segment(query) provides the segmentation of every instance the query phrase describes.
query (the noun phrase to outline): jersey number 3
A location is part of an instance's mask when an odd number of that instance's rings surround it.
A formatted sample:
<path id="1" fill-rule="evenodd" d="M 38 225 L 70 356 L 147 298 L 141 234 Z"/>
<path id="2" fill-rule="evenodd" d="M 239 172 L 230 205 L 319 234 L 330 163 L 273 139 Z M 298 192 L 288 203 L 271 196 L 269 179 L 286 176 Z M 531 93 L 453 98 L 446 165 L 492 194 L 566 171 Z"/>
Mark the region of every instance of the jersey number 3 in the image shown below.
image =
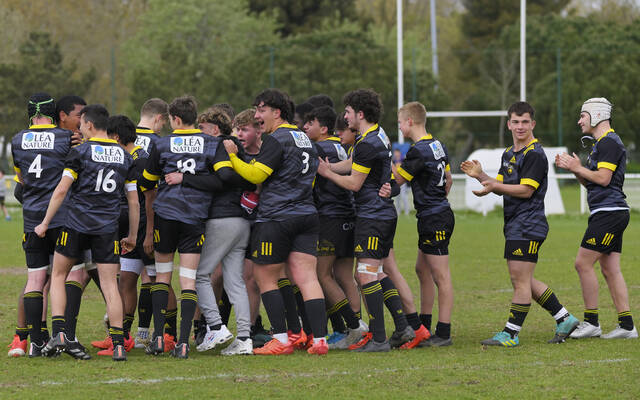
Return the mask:
<path id="1" fill-rule="evenodd" d="M 310 166 L 309 163 L 309 159 L 310 155 L 306 152 L 302 152 L 302 161 L 303 165 L 301 173 L 304 174 L 308 172 Z"/>

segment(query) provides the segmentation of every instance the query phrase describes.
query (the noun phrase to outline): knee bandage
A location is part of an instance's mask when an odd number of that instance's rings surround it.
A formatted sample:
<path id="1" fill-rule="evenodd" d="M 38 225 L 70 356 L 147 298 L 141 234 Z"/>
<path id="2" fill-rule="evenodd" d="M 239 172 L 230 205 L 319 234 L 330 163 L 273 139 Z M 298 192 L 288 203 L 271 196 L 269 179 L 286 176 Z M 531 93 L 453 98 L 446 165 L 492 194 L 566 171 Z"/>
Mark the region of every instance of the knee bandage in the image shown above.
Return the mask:
<path id="1" fill-rule="evenodd" d="M 377 276 L 377 274 L 382 273 L 383 268 L 381 263 L 379 266 L 371 265 L 368 263 L 357 262 L 357 272 L 359 273 Z"/>
<path id="2" fill-rule="evenodd" d="M 156 262 L 155 264 L 155 268 L 157 273 L 168 273 L 173 271 L 173 262 Z"/>
<path id="3" fill-rule="evenodd" d="M 184 267 L 181 266 L 180 269 L 180 276 L 183 277 L 195 280 L 196 279 L 197 271 L 197 270 Z"/>

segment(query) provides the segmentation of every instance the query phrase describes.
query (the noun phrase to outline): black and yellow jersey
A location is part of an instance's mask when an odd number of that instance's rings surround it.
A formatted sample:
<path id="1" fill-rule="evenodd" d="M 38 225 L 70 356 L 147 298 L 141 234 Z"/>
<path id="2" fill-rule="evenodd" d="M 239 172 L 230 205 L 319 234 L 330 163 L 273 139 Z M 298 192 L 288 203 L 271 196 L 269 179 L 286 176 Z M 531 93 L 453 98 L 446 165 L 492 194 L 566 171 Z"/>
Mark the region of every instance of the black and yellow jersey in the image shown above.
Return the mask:
<path id="1" fill-rule="evenodd" d="M 512 147 L 507 148 L 502 156 L 500 169 L 496 179 L 505 184 L 524 184 L 536 189 L 530 198 L 519 198 L 507 195 L 503 195 L 504 211 L 504 235 L 507 240 L 544 240 L 548 233 L 548 225 L 545 213 L 544 199 L 547 189 L 548 162 L 544 151 L 537 139 L 533 139 L 529 144 L 516 152 Z"/>
<path id="2" fill-rule="evenodd" d="M 69 208 L 65 226 L 82 233 L 91 234 L 103 234 L 117 232 L 120 213 L 120 201 L 123 190 L 136 190 L 137 177 L 132 156 L 125 151 L 115 140 L 98 138 L 93 138 L 84 143 L 72 148 L 67 157 L 63 175 L 74 179 L 69 200 Z"/>
<path id="3" fill-rule="evenodd" d="M 52 194 L 62 176 L 66 158 L 71 148 L 71 131 L 59 128 L 54 125 L 32 125 L 27 129 L 20 132 L 12 138 L 12 154 L 15 171 L 22 176 L 23 184 L 23 204 L 24 232 L 31 232 L 44 218 Z M 49 225 L 52 228 L 64 225 L 67 209 L 62 206 Z"/>
<path id="4" fill-rule="evenodd" d="M 450 168 L 447 149 L 440 141 L 433 138 L 430 133 L 419 140 L 409 149 L 403 162 L 397 171 L 410 185 L 412 190 L 415 209 L 419 218 L 443 212 L 451 208 L 447 199 L 446 186 L 446 173 Z"/>
<path id="5" fill-rule="evenodd" d="M 351 191 L 342 188 L 331 181 L 317 174 L 314 189 L 314 198 L 318 214 L 322 216 L 333 217 L 355 217 L 355 212 L 353 194 Z M 319 157 L 322 159 L 328 158 L 330 163 L 336 163 L 348 159 L 347 153 L 344 147 L 342 146 L 338 137 L 332 136 L 324 140 L 315 142 L 315 146 Z"/>
<path id="6" fill-rule="evenodd" d="M 610 182 L 606 187 L 587 181 L 587 201 L 592 214 L 598 211 L 612 211 L 629 209 L 623 189 L 626 166 L 626 149 L 619 136 L 612 129 L 608 131 L 596 141 L 588 158 L 587 166 L 591 171 L 596 171 L 600 168 L 606 168 L 613 172 Z"/>
<path id="7" fill-rule="evenodd" d="M 143 127 L 138 126 L 136 129 L 136 138 L 135 145 L 141 147 L 146 153 L 150 154 L 160 136 L 156 134 L 153 130 Z"/>
<path id="8" fill-rule="evenodd" d="M 149 155 L 145 150 L 136 145 L 130 153 L 133 160 L 133 171 L 136 181 L 141 177 L 147 162 Z M 137 188 L 139 204 L 140 204 L 140 226 L 146 223 L 145 201 L 145 197 L 142 190 L 142 187 L 138 186 Z M 120 204 L 121 208 L 121 215 L 125 216 L 128 215 L 128 202 L 125 189 L 122 193 Z"/>
<path id="9" fill-rule="evenodd" d="M 379 196 L 380 187 L 391 180 L 391 160 L 392 156 L 391 149 L 391 144 L 385 132 L 379 125 L 375 124 L 357 140 L 354 146 L 353 155 L 352 169 L 367 175 L 363 184 L 359 191 L 354 194 L 357 217 L 375 219 L 386 220 L 398 218 L 392 199 Z"/>

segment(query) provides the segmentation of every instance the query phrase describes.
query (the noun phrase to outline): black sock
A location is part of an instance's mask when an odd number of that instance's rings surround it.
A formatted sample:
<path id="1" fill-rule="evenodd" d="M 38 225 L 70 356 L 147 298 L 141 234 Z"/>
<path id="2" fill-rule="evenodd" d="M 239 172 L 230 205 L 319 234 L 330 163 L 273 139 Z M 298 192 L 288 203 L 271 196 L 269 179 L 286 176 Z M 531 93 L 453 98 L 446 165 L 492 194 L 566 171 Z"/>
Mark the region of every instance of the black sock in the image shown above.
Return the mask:
<path id="1" fill-rule="evenodd" d="M 272 329 L 274 334 L 287 333 L 287 323 L 285 315 L 285 302 L 284 302 L 281 289 L 277 290 L 272 290 L 261 294 L 262 301 L 270 321 Z M 299 327 L 298 332 L 301 331 Z"/>
<path id="2" fill-rule="evenodd" d="M 15 332 L 18 336 L 21 341 L 23 340 L 27 340 L 27 339 L 29 335 L 29 328 L 27 327 L 17 327 L 16 325 L 16 330 Z M 26 313 L 26 308 L 25 310 L 25 315 Z"/>
<path id="3" fill-rule="evenodd" d="M 395 326 L 397 332 L 401 332 L 409 325 L 402 309 L 402 303 L 397 290 L 395 286 L 389 277 L 385 277 L 380 281 L 383 292 L 384 304 L 390 312 L 393 318 Z"/>
<path id="4" fill-rule="evenodd" d="M 141 328 L 149 328 L 153 312 L 152 298 L 151 291 L 152 283 L 145 283 L 141 285 L 138 300 L 138 314 L 139 318 L 138 327 Z"/>
<path id="5" fill-rule="evenodd" d="M 307 313 L 304 300 L 301 292 L 299 288 L 295 285 L 292 286 L 296 301 L 298 313 L 299 316 L 302 321 L 302 328 L 305 332 L 308 335 L 312 333 L 312 329 Z M 326 309 L 325 311 L 325 317 L 326 315 Z"/>
<path id="6" fill-rule="evenodd" d="M 445 323 L 438 321 L 436 327 L 436 336 L 437 336 L 443 339 L 450 339 L 451 325 L 450 323 Z"/>
<path id="7" fill-rule="evenodd" d="M 75 341 L 75 339 L 77 320 L 80 308 L 83 291 L 83 287 L 79 282 L 73 281 L 67 281 L 65 284 L 65 289 L 67 300 L 65 310 L 66 330 L 65 330 L 68 340 Z"/>
<path id="8" fill-rule="evenodd" d="M 595 326 L 599 326 L 598 309 L 585 309 L 584 312 L 584 321 L 585 321 Z"/>
<path id="9" fill-rule="evenodd" d="M 369 329 L 373 336 L 373 340 L 380 343 L 386 341 L 386 333 L 384 323 L 384 310 L 382 288 L 379 281 L 373 281 L 362 286 L 362 292 L 365 298 L 369 313 Z"/>
<path id="10" fill-rule="evenodd" d="M 340 314 L 346 323 L 347 327 L 351 329 L 357 329 L 359 326 L 359 317 L 354 313 L 349 304 L 348 300 L 345 298 L 334 305 L 333 308 L 335 308 L 336 312 Z"/>
<path id="11" fill-rule="evenodd" d="M 419 317 L 422 324 L 423 325 L 427 328 L 427 330 L 431 331 L 432 318 L 432 314 L 420 314 Z"/>
<path id="12" fill-rule="evenodd" d="M 278 280 L 278 286 L 284 306 L 287 326 L 293 333 L 299 333 L 301 329 L 300 321 L 299 321 L 295 295 L 289 279 L 283 278 Z M 269 318 L 271 321 L 271 317 L 269 314 Z M 283 332 L 275 332 L 279 334 Z"/>
<path id="13" fill-rule="evenodd" d="M 125 314 L 123 321 L 123 330 L 125 339 L 129 339 L 131 327 L 133 323 L 135 317 L 131 314 Z"/>
<path id="14" fill-rule="evenodd" d="M 265 331 L 262 321 L 261 315 L 259 313 L 258 315 L 253 326 L 255 332 L 260 331 Z"/>
<path id="15" fill-rule="evenodd" d="M 568 311 L 561 305 L 556 296 L 550 288 L 547 288 L 540 297 L 536 300 L 540 306 L 549 312 L 551 316 L 553 316 L 557 323 L 563 322 L 569 315 Z"/>
<path id="16" fill-rule="evenodd" d="M 420 319 L 418 316 L 417 312 L 415 312 L 410 314 L 406 314 L 406 317 L 407 321 L 414 331 L 420 329 L 421 324 Z"/>
<path id="17" fill-rule="evenodd" d="M 153 337 L 163 336 L 164 330 L 166 310 L 168 302 L 169 293 L 168 292 L 169 285 L 165 283 L 154 283 L 151 289 L 152 301 L 153 308 L 154 330 Z"/>
<path id="18" fill-rule="evenodd" d="M 354 313 L 358 319 L 358 320 L 362 319 L 362 315 L 361 310 L 357 310 L 359 311 L 355 311 Z"/>
<path id="19" fill-rule="evenodd" d="M 197 304 L 197 292 L 194 290 L 182 290 L 181 295 L 181 315 L 180 334 L 179 343 L 188 343 L 189 338 L 191 330 L 191 325 L 195 312 Z"/>
<path id="20" fill-rule="evenodd" d="M 46 343 L 50 338 L 49 332 L 47 328 L 47 321 L 45 320 L 43 321 L 41 321 L 41 336 L 42 340 Z"/>
<path id="21" fill-rule="evenodd" d="M 504 331 L 510 334 L 512 338 L 518 335 L 530 308 L 530 304 L 520 304 L 512 303 L 510 309 L 510 313 L 508 321 L 503 331 Z"/>
<path id="22" fill-rule="evenodd" d="M 123 328 L 115 327 L 111 326 L 109 329 L 109 334 L 112 340 L 113 346 L 122 345 L 124 346 L 124 337 Z"/>
<path id="23" fill-rule="evenodd" d="M 94 270 L 87 271 L 87 272 L 90 277 L 94 282 L 104 298 L 104 294 L 102 292 L 101 286 L 99 278 L 99 273 L 97 269 L 92 269 Z"/>
<path id="24" fill-rule="evenodd" d="M 177 308 L 175 309 L 167 310 L 165 318 L 166 323 L 165 324 L 165 332 L 170 335 L 177 339 L 177 316 L 178 312 Z"/>
<path id="25" fill-rule="evenodd" d="M 306 313 L 310 318 L 311 332 L 315 338 L 324 338 L 327 334 L 327 319 L 326 314 L 325 301 L 323 297 L 318 299 L 312 299 L 304 302 Z"/>
<path id="26" fill-rule="evenodd" d="M 333 332 L 346 333 L 346 327 L 343 320 L 341 315 L 335 310 L 335 305 L 329 308 L 326 312 L 327 318 L 331 321 Z"/>
<path id="27" fill-rule="evenodd" d="M 218 305 L 220 316 L 224 325 L 228 325 L 232 307 L 232 305 L 229 299 L 227 292 L 223 289 L 220 300 L 218 303 Z"/>
<path id="28" fill-rule="evenodd" d="M 55 335 L 61 332 L 65 332 L 65 327 L 66 325 L 64 316 L 60 315 L 56 316 L 52 316 L 52 334 Z"/>
<path id="29" fill-rule="evenodd" d="M 26 324 L 31 329 L 25 328 L 18 328 L 25 330 L 22 332 L 16 331 L 20 337 L 20 340 L 26 340 L 29 333 L 31 336 L 31 342 L 40 345 L 42 344 L 41 327 L 41 321 L 43 310 L 43 293 L 39 291 L 33 291 L 24 294 L 23 299 Z"/>
<path id="30" fill-rule="evenodd" d="M 620 327 L 624 329 L 629 331 L 633 330 L 634 326 L 633 320 L 630 311 L 626 311 L 618 313 L 618 322 Z"/>

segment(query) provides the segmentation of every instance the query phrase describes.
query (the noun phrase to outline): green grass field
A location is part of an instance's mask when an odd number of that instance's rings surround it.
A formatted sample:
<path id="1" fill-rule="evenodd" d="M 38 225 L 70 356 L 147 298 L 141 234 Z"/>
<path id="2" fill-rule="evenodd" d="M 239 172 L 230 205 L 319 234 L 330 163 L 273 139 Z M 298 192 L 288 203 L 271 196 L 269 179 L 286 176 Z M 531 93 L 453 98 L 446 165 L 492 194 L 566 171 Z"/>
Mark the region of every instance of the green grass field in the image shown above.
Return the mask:
<path id="1" fill-rule="evenodd" d="M 361 354 L 335 350 L 324 357 L 309 356 L 302 352 L 283 357 L 223 357 L 213 353 L 192 352 L 190 359 L 181 362 L 167 356 L 151 357 L 135 349 L 126 363 L 114 363 L 108 358 L 98 358 L 92 349 L 93 360 L 81 362 L 64 355 L 57 359 L 6 359 L 0 365 L 0 398 L 68 398 L 96 397 L 113 399 L 136 398 L 322 398 L 514 398 L 518 399 L 541 398 L 583 399 L 588 398 L 638 398 L 640 367 L 640 341 L 571 340 L 561 345 L 550 345 L 545 342 L 553 336 L 555 323 L 546 312 L 534 304 L 521 333 L 521 346 L 513 349 L 495 348 L 483 349 L 479 342 L 502 328 L 507 317 L 511 286 L 503 258 L 502 217 L 498 211 L 485 216 L 459 211 L 451 246 L 451 268 L 456 297 L 452 325 L 454 346 L 446 348 L 426 348 L 382 354 Z M 550 217 L 550 235 L 542 247 L 536 277 L 550 285 L 567 308 L 578 317 L 582 317 L 582 302 L 578 278 L 573 268 L 573 260 L 586 224 L 586 216 L 570 215 Z M 15 326 L 16 300 L 25 280 L 24 256 L 20 244 L 22 223 L 17 212 L 14 221 L 0 223 L 0 304 L 1 337 L 9 344 Z M 640 249 L 635 247 L 640 233 L 637 214 L 632 214 L 632 221 L 626 233 L 622 267 L 628 284 L 632 311 L 639 317 L 637 306 L 640 302 Z M 396 252 L 401 269 L 416 294 L 418 285 L 413 269 L 416 252 L 415 217 L 400 217 L 396 238 Z M 105 308 L 94 285 L 90 284 L 83 300 L 77 334 L 84 344 L 104 336 L 101 319 Z M 600 317 L 603 330 L 608 331 L 616 325 L 616 314 L 604 282 L 601 277 Z M 392 330 L 392 320 L 387 316 L 388 333 Z"/>

